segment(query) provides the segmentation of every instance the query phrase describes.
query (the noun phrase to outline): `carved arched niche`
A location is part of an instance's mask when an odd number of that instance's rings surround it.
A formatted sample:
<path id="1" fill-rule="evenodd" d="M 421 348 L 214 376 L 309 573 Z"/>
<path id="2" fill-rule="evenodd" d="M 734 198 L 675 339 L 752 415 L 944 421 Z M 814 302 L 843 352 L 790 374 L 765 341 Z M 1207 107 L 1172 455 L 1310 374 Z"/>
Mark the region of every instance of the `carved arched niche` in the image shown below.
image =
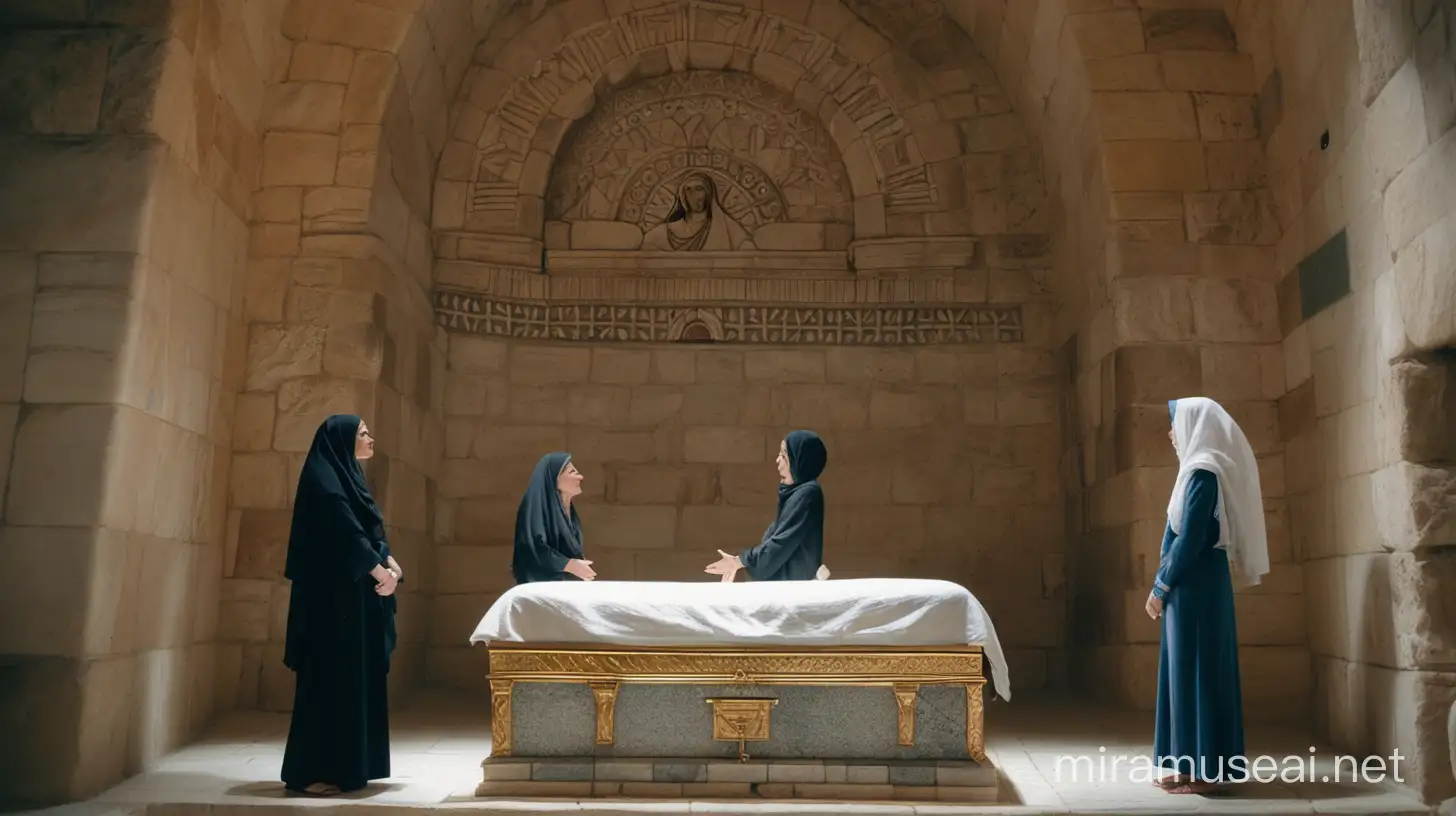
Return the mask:
<path id="1" fill-rule="evenodd" d="M 546 243 L 548 250 L 639 250 L 648 252 L 809 251 L 845 251 L 853 235 L 853 194 L 844 162 L 825 127 L 787 95 L 749 73 L 723 71 L 691 71 L 660 76 L 611 92 L 571 128 L 555 159 L 546 201 Z M 668 228 L 684 215 L 702 215 L 701 227 Z"/>

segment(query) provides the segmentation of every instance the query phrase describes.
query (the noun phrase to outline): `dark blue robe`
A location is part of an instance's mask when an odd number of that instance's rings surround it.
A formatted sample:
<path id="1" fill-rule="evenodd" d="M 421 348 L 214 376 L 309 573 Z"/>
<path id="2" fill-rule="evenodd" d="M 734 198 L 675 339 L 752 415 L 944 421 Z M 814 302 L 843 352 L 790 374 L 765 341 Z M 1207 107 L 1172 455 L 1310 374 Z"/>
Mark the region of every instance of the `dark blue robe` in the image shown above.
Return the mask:
<path id="1" fill-rule="evenodd" d="M 1242 708 L 1233 587 L 1226 551 L 1215 547 L 1220 535 L 1217 476 L 1207 470 L 1195 470 L 1190 477 L 1185 500 L 1181 536 L 1166 527 L 1153 594 L 1164 603 L 1153 760 L 1158 766 L 1202 781 L 1238 781 L 1247 773 Z"/>

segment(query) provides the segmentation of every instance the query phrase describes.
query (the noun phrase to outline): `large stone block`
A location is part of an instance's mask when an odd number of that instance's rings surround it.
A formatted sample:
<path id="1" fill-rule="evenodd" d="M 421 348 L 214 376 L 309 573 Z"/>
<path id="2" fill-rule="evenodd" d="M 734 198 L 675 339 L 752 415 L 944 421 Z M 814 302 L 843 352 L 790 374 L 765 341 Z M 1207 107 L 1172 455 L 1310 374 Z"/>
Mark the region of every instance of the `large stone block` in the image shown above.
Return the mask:
<path id="1" fill-rule="evenodd" d="M 1106 143 L 1103 152 L 1103 169 L 1109 188 L 1114 191 L 1151 191 L 1196 192 L 1207 188 L 1207 172 L 1203 148 L 1198 141 L 1155 141 L 1130 140 Z"/>
<path id="2" fill-rule="evenodd" d="M 488 461 L 505 470 L 518 472 L 523 485 L 536 462 L 548 452 L 567 450 L 567 433 L 565 427 L 549 425 L 505 425 L 486 422 L 474 431 L 469 451 L 472 456 Z"/>
<path id="3" fill-rule="evenodd" d="M 1192 100 L 1187 93 L 1151 92 L 1102 92 L 1093 94 L 1093 106 L 1100 121 L 1102 137 L 1109 140 L 1154 139 L 1178 141 L 1199 139 L 1199 130 Z"/>
<path id="4" fill-rule="evenodd" d="M 564 402 L 565 420 L 574 425 L 618 426 L 626 424 L 630 416 L 632 390 L 626 385 L 604 385 L 590 384 L 573 386 L 567 389 Z M 549 410 L 543 409 L 535 415 L 541 419 L 550 415 Z"/>
<path id="5" fill-rule="evenodd" d="M 1449 709 L 1456 697 L 1456 675 L 1447 672 L 1399 670 L 1381 666 L 1352 665 L 1351 693 L 1365 696 L 1367 717 L 1363 744 L 1370 745 L 1372 752 L 1390 757 L 1399 749 L 1401 757 L 1401 784 L 1427 802 L 1443 801 L 1456 794 L 1456 781 L 1449 776 L 1450 747 L 1445 726 Z"/>
<path id="6" fill-rule="evenodd" d="M 697 504 L 711 502 L 718 491 L 722 490 L 716 471 L 706 466 L 660 465 L 625 465 L 615 468 L 613 501 L 625 505 L 654 505 Z"/>
<path id="7" fill-rule="evenodd" d="M 292 511 L 286 509 L 240 508 L 237 547 L 234 563 L 230 575 L 240 579 L 281 579 L 283 574 L 292 522 Z"/>
<path id="8" fill-rule="evenodd" d="M 681 437 L 675 430 L 667 429 L 654 432 L 605 428 L 572 427 L 568 430 L 567 447 L 579 467 L 586 473 L 586 468 L 615 463 L 641 463 L 680 458 Z"/>
<path id="9" fill-rule="evenodd" d="M 1114 333 L 1123 343 L 1149 343 L 1192 340 L 1195 336 L 1195 305 L 1193 295 L 1195 280 L 1186 278 L 1143 278 L 1119 277 L 1113 284 Z"/>
<path id="10" fill-rule="evenodd" d="M 1447 133 L 1401 171 L 1390 184 L 1385 197 L 1385 221 L 1391 248 L 1404 253 L 1408 244 L 1433 224 L 1446 219 L 1456 208 L 1456 189 L 1444 183 L 1456 167 L 1456 128 Z M 1449 268 L 1449 261 L 1435 264 L 1435 269 Z M 1450 247 L 1449 239 L 1445 239 L 1436 245 Z"/>
<path id="11" fill-rule="evenodd" d="M 583 532 L 589 559 L 594 548 L 629 550 L 651 549 L 656 550 L 673 548 L 676 542 L 688 535 L 687 528 L 679 529 L 677 508 L 670 506 L 621 506 L 595 503 L 581 506 L 577 510 L 582 520 Z M 684 510 L 685 516 L 690 508 Z"/>
<path id="12" fill-rule="evenodd" d="M 889 350 L 854 348 L 831 348 L 825 352 L 827 378 L 830 382 L 841 383 L 876 384 L 913 381 L 915 377 L 917 354 L 908 350 Z"/>
<path id="13" fill-rule="evenodd" d="M 1253 190 L 1226 190 L 1219 192 L 1185 195 L 1185 227 L 1190 240 L 1199 243 L 1245 245 L 1273 245 L 1278 240 L 1280 229 L 1273 207 L 1273 201 L 1267 191 Z M 1209 152 L 1211 182 L 1215 187 L 1245 186 L 1258 180 L 1234 177 L 1224 170 L 1228 165 L 1221 162 L 1217 167 L 1218 179 L 1212 179 L 1216 171 L 1213 161 L 1223 156 L 1222 150 Z"/>
<path id="14" fill-rule="evenodd" d="M 508 546 L 440 546 L 435 553 L 435 573 L 437 577 L 433 587 L 436 594 L 459 594 L 502 593 L 515 584 L 511 570 L 513 548 Z"/>
<path id="15" fill-rule="evenodd" d="M 823 383 L 826 377 L 826 364 L 824 352 L 815 350 L 745 351 L 743 358 L 744 378 L 751 382 L 800 383 Z M 703 360 L 699 359 L 699 373 L 702 378 Z"/>
<path id="16" fill-rule="evenodd" d="M 1400 462 L 1375 473 L 1372 479 L 1374 511 L 1383 546 L 1398 551 L 1419 550 L 1446 546 L 1456 542 L 1456 473 L 1446 466 L 1426 466 L 1405 462 Z"/>
<path id="17" fill-rule="evenodd" d="M 1428 134 L 1431 141 L 1435 141 L 1456 125 L 1456 52 L 1452 46 L 1456 39 L 1456 15 L 1448 6 L 1435 14 L 1426 24 L 1417 47 L 1415 63 L 1420 74 Z"/>
<path id="18" fill-rule="evenodd" d="M 1360 100 L 1367 105 L 1372 103 L 1389 80 L 1406 61 L 1416 42 L 1418 32 L 1409 0 L 1372 0 L 1372 2 L 1356 4 L 1354 15 L 1354 28 L 1359 54 L 1360 84 Z"/>
<path id="19" fill-rule="evenodd" d="M 458 500 L 453 513 L 451 528 L 453 542 L 457 545 L 479 547 L 510 547 L 513 540 L 515 517 L 520 498 L 512 497 L 481 497 Z"/>
<path id="20" fill-rule="evenodd" d="M 591 366 L 591 349 L 577 346 L 517 346 L 510 349 L 510 374 L 512 383 L 532 385 L 564 384 L 585 382 L 589 379 Z"/>
<path id="21" fill-rule="evenodd" d="M 1399 327 L 1391 327 L 1417 349 L 1449 348 L 1456 344 L 1456 207 L 1444 217 L 1435 221 L 1400 251 L 1394 270 L 1393 290 L 1399 310 Z M 1406 351 L 1402 343 L 1395 343 L 1397 353 Z M 1392 343 L 1382 343 L 1387 349 Z"/>
<path id="22" fill-rule="evenodd" d="M 108 451 L 118 418 L 118 407 L 105 405 L 58 406 L 31 407 L 21 416 L 16 434 L 10 469 L 11 476 L 6 505 L 6 522 L 13 525 L 88 527 L 99 523 L 109 482 Z"/>
<path id="23" fill-rule="evenodd" d="M 1127 345 L 1116 349 L 1113 355 L 1113 364 L 1115 391 L 1114 404 L 1119 407 L 1140 404 L 1164 403 L 1168 400 L 1198 394 L 1203 390 L 1204 377 L 1204 356 L 1197 347 L 1183 344 Z"/>
<path id="24" fill-rule="evenodd" d="M 263 391 L 276 389 L 284 380 L 315 375 L 322 373 L 326 331 L 324 327 L 254 324 L 250 327 L 245 390 Z"/>
<path id="25" fill-rule="evenodd" d="M 1115 445 L 1116 467 L 1118 472 L 1136 467 L 1155 466 L 1177 466 L 1177 455 L 1168 439 L 1170 425 L 1166 404 L 1132 405 L 1119 408 L 1115 416 Z"/>
<path id="26" fill-rule="evenodd" d="M 1191 292 L 1193 323 L 1197 336 L 1204 341 L 1247 343 L 1270 343 L 1280 341 L 1273 286 L 1261 281 L 1233 279 L 1200 279 L 1193 284 Z"/>
<path id="27" fill-rule="evenodd" d="M 334 182 L 339 153 L 339 138 L 333 134 L 277 132 L 267 134 L 264 139 L 261 184 L 266 187 L 287 186 L 327 186 Z"/>
<path id="28" fill-rule="evenodd" d="M 366 380 L 329 377 L 303 377 L 283 382 L 278 393 L 274 437 L 274 450 L 301 453 L 308 451 L 318 427 L 332 414 L 358 414 L 381 437 L 392 436 L 384 430 L 385 423 L 378 417 L 372 416 L 376 398 L 376 384 Z"/>
<path id="29" fill-rule="evenodd" d="M 963 414 L 962 396 L 953 389 L 929 387 L 922 387 L 915 390 L 893 390 L 886 388 L 876 388 L 869 395 L 869 422 L 871 427 L 886 428 L 909 428 L 956 423 Z"/>
<path id="30" fill-rule="evenodd" d="M 1145 50 L 1145 37 L 1141 18 L 1136 10 L 1121 9 L 1069 16 L 1067 33 L 1074 37 L 1083 59 L 1090 60 L 1124 56 L 1141 53 Z"/>
<path id="31" fill-rule="evenodd" d="M 7 189 L 20 192 L 7 209 L 7 218 L 0 222 L 0 248 L 69 252 L 136 252 L 145 240 L 146 200 L 157 164 L 165 154 L 166 145 L 151 137 L 109 137 L 97 140 L 45 142 L 39 141 L 10 142 L 0 169 L 7 180 Z"/>
<path id="32" fill-rule="evenodd" d="M 590 376 L 591 380 L 596 383 L 619 385 L 637 385 L 646 383 L 650 380 L 652 353 L 646 350 L 601 348 L 593 349 Z"/>
<path id="33" fill-rule="evenodd" d="M 902 552 L 914 552 L 922 549 L 926 542 L 925 509 L 917 506 L 862 505 L 837 507 L 835 512 L 826 514 L 825 546 L 827 563 L 833 571 L 834 557 L 828 553 L 843 551 L 873 553 L 889 548 Z M 762 523 L 753 544 L 769 519 L 761 514 L 758 518 Z M 745 529 L 750 526 L 745 519 Z"/>
<path id="34" fill-rule="evenodd" d="M 1427 551 L 1414 553 L 1404 552 L 1392 554 L 1389 560 L 1397 659 L 1401 668 L 1438 669 L 1456 662 L 1456 620 L 1447 591 L 1456 575 L 1456 554 L 1449 550 Z"/>
<path id="35" fill-rule="evenodd" d="M 687 462 L 748 464 L 766 461 L 770 446 L 762 430 L 753 428 L 729 427 L 690 427 L 684 430 L 684 455 Z"/>

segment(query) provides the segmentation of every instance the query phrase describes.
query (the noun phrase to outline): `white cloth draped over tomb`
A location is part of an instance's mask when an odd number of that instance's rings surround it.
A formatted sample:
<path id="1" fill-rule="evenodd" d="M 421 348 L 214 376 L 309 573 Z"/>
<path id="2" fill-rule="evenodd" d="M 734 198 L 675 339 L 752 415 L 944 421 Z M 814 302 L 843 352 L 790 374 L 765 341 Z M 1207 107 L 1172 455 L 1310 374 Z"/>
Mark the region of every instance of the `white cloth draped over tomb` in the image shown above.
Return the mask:
<path id="1" fill-rule="evenodd" d="M 469 640 L 473 643 L 505 642 L 639 646 L 928 646 L 979 645 L 985 653 L 994 689 L 1002 699 L 1011 699 L 1004 654 L 991 619 L 979 601 L 965 588 L 949 581 L 922 579 L 854 579 L 818 581 L 741 583 L 701 582 L 543 582 L 516 586 L 501 596 L 483 617 Z"/>

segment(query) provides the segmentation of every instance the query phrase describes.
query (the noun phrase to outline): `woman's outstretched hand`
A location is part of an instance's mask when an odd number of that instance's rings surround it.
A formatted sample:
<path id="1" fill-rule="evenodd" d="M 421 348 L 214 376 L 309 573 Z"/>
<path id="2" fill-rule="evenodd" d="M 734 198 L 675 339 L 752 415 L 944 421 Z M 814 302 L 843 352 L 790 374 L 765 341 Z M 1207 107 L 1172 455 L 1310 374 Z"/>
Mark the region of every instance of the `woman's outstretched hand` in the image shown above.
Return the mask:
<path id="1" fill-rule="evenodd" d="M 718 552 L 721 558 L 705 567 L 705 573 L 721 575 L 721 582 L 734 582 L 737 571 L 743 567 L 737 556 L 726 553 L 719 548 Z"/>
<path id="2" fill-rule="evenodd" d="M 591 567 L 592 562 L 587 560 L 577 559 L 569 559 L 564 571 L 585 581 L 591 581 L 595 579 L 596 573 Z"/>

